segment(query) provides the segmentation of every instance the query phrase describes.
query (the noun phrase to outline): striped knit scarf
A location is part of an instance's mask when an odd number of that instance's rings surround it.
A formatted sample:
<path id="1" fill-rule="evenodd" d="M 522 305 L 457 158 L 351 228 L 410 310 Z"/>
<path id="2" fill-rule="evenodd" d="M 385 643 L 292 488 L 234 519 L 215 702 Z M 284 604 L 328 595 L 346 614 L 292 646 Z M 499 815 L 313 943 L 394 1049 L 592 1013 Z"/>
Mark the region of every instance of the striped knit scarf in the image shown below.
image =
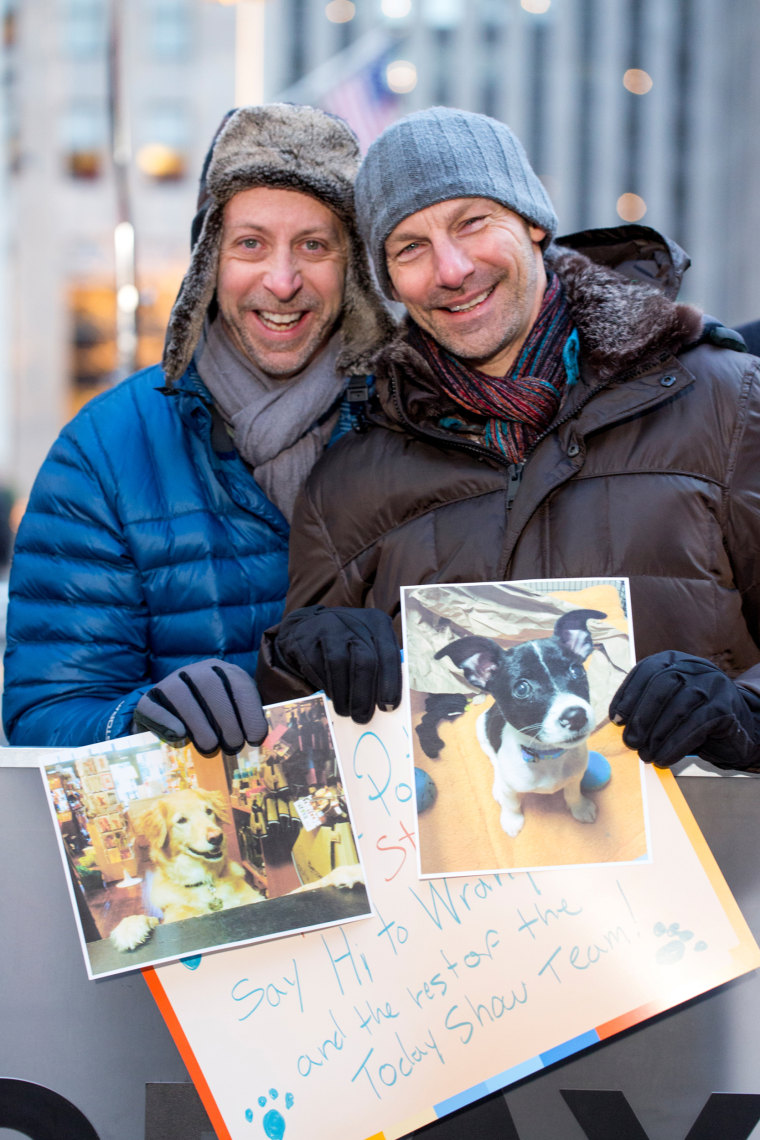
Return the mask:
<path id="1" fill-rule="evenodd" d="M 423 330 L 412 323 L 409 340 L 433 370 L 443 389 L 455 403 L 487 421 L 482 431 L 485 445 L 498 451 L 511 462 L 520 462 L 536 438 L 550 423 L 558 410 L 566 381 L 563 350 L 573 327 L 571 318 L 558 277 L 551 274 L 538 316 L 522 348 L 519 358 L 504 377 L 493 377 L 469 366 L 447 352 Z M 460 425 L 460 430 L 473 430 L 474 425 Z M 445 426 L 456 426 L 447 420 Z"/>

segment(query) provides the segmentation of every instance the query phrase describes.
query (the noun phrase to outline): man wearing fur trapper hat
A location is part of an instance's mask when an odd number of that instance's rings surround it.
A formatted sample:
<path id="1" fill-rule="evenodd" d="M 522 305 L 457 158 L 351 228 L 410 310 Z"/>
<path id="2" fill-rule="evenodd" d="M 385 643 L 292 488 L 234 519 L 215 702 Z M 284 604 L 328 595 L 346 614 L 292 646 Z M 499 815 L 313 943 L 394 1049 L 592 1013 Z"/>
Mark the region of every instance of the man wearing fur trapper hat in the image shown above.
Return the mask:
<path id="1" fill-rule="evenodd" d="M 733 333 L 675 298 L 688 259 L 678 247 L 643 225 L 597 230 L 554 240 L 558 222 L 550 199 L 509 126 L 482 115 L 440 106 L 413 113 L 391 125 L 370 146 L 356 181 L 357 216 L 382 286 L 410 315 L 396 342 L 383 349 L 376 363 L 376 402 L 369 410 L 370 430 L 342 441 L 311 473 L 294 519 L 287 615 L 260 657 L 262 690 L 269 701 L 295 694 L 297 676 L 334 698 L 336 710 L 363 719 L 400 698 L 399 667 L 387 617 L 398 617 L 401 585 L 553 578 L 629 577 L 638 663 L 611 701 L 610 716 L 625 726 L 623 740 L 646 760 L 667 766 L 692 752 L 720 768 L 760 769 L 760 364 Z M 387 619 L 371 643 L 357 622 L 369 604 Z"/>
<path id="2" fill-rule="evenodd" d="M 190 740 L 204 753 L 260 742 L 267 730 L 252 677 L 262 631 L 280 616 L 287 585 L 288 526 L 296 495 L 316 459 L 350 424 L 354 395 L 361 390 L 369 358 L 391 331 L 390 318 L 373 285 L 353 214 L 353 182 L 360 156 L 356 139 L 345 122 L 310 107 L 274 104 L 239 109 L 226 116 L 214 138 L 201 178 L 191 261 L 170 317 L 162 367 L 147 368 L 93 401 L 64 429 L 40 470 L 17 539 L 10 587 L 4 705 L 5 730 L 12 745 L 75 746 L 150 728 L 172 743 Z"/>

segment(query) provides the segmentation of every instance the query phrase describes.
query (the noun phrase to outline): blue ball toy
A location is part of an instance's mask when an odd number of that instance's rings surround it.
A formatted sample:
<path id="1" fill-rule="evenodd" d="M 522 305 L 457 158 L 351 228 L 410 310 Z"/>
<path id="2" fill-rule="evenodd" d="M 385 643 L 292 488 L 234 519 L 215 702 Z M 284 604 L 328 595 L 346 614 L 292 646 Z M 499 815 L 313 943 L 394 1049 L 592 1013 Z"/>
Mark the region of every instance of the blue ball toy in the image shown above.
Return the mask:
<path id="1" fill-rule="evenodd" d="M 437 796 L 437 788 L 431 777 L 421 768 L 415 766 L 415 786 L 417 806 L 418 813 L 424 811 L 432 806 Z"/>

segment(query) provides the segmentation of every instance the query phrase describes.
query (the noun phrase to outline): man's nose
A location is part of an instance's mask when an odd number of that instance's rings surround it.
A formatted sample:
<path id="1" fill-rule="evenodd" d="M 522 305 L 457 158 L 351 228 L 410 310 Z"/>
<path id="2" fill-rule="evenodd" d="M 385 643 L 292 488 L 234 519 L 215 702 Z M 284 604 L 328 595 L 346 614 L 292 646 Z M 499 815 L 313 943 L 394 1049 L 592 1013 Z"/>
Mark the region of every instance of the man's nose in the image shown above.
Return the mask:
<path id="1" fill-rule="evenodd" d="M 263 280 L 264 287 L 276 298 L 280 301 L 285 302 L 293 298 L 302 286 L 302 280 L 300 270 L 290 250 L 274 250 L 267 265 Z"/>
<path id="2" fill-rule="evenodd" d="M 450 289 L 459 289 L 474 269 L 474 264 L 460 244 L 448 237 L 438 241 L 434 248 L 436 283 L 442 287 Z"/>

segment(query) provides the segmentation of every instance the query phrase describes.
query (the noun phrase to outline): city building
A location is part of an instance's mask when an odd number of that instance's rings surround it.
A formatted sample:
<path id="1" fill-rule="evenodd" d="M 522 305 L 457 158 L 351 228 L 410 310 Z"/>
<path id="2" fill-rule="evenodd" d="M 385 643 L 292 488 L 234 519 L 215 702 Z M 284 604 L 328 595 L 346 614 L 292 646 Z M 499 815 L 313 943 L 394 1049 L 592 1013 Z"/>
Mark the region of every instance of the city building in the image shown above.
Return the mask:
<path id="1" fill-rule="evenodd" d="M 23 498 L 57 430 L 89 396 L 160 356 L 165 321 L 185 267 L 199 171 L 210 137 L 224 112 L 236 103 L 260 98 L 315 102 L 351 120 L 364 146 L 389 120 L 410 110 L 440 102 L 485 112 L 507 121 L 523 140 L 556 205 L 562 232 L 631 221 L 664 230 L 686 248 L 693 260 L 682 295 L 730 324 L 760 316 L 760 270 L 752 239 L 760 209 L 755 192 L 760 155 L 751 109 L 758 104 L 759 73 L 754 64 L 760 24 L 754 0 L 333 0 L 0 0 L 3 23 L 0 95 L 0 127 L 6 156 L 0 182 L 0 482 Z"/>

